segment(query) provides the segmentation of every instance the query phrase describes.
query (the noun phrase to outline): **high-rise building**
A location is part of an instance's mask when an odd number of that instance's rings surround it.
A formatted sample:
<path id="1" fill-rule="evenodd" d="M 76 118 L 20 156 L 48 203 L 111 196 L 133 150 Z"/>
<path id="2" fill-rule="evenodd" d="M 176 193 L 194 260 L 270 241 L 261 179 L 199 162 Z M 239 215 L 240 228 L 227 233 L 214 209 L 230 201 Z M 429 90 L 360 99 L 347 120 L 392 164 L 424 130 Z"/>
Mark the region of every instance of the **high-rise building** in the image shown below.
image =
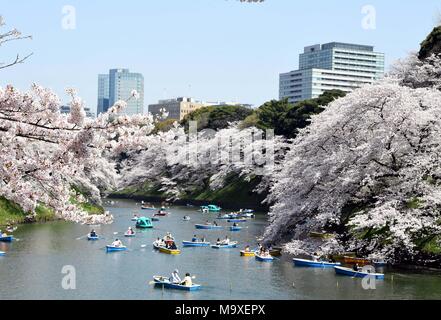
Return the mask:
<path id="1" fill-rule="evenodd" d="M 102 74 L 98 75 L 98 101 L 97 114 L 100 114 L 108 111 L 109 107 L 110 92 L 109 75 L 107 74 Z"/>
<path id="2" fill-rule="evenodd" d="M 279 87 L 279 95 L 280 99 L 288 98 L 289 102 L 293 103 L 304 100 L 318 97 L 325 92 L 330 90 L 337 89 L 348 93 L 366 84 L 371 84 L 384 76 L 385 64 L 385 57 L 384 53 L 375 52 L 373 46 L 333 42 L 328 44 L 308 46 L 304 48 L 304 53 L 300 54 L 298 70 L 280 74 Z"/>
<path id="3" fill-rule="evenodd" d="M 102 74 L 98 76 L 98 114 L 105 112 L 118 101 L 121 100 L 128 101 L 127 108 L 121 113 L 128 115 L 140 114 L 144 113 L 144 79 L 142 74 L 138 73 L 132 73 L 127 69 L 111 69 L 108 75 Z M 133 90 L 136 90 L 139 94 L 139 99 L 130 98 Z"/>

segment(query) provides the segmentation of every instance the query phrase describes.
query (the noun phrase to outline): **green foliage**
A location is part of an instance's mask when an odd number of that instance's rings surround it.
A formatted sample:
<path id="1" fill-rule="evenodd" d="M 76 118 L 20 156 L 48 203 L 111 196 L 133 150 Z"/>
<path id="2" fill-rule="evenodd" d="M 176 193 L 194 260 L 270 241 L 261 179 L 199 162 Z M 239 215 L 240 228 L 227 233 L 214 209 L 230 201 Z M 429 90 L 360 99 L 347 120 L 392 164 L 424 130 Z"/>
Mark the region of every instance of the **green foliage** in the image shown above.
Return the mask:
<path id="1" fill-rule="evenodd" d="M 152 134 L 156 134 L 160 132 L 166 132 L 173 128 L 174 124 L 177 121 L 174 119 L 167 119 L 167 120 L 159 122 L 158 121 L 155 125 L 155 128 L 153 129 Z"/>
<path id="2" fill-rule="evenodd" d="M 10 201 L 2 197 L 0 197 L 0 226 L 4 226 L 9 224 L 22 223 L 24 220 L 26 215 L 22 209 L 18 206 Z"/>
<path id="3" fill-rule="evenodd" d="M 282 135 L 288 138 L 294 138 L 297 136 L 299 129 L 303 129 L 309 125 L 311 116 L 318 114 L 324 111 L 324 107 L 336 99 L 343 97 L 346 95 L 343 91 L 337 90 L 332 90 L 326 92 L 316 99 L 312 99 L 301 101 L 293 105 L 289 103 L 287 99 L 279 101 L 274 100 L 266 103 L 258 109 L 257 114 L 258 119 L 257 126 L 261 129 L 274 129 L 276 135 Z"/>
<path id="4" fill-rule="evenodd" d="M 419 54 L 419 59 L 423 60 L 429 57 L 430 55 L 435 54 L 441 54 L 441 26 L 439 26 L 433 29 L 433 30 L 421 44 L 421 48 Z"/>
<path id="5" fill-rule="evenodd" d="M 224 129 L 229 127 L 229 123 L 242 121 L 252 114 L 254 111 L 246 107 L 240 106 L 210 106 L 203 108 L 199 109 L 191 113 L 184 118 L 181 123 L 188 130 L 190 120 L 191 121 L 197 121 L 198 125 L 198 131 L 206 129 L 219 130 Z"/>

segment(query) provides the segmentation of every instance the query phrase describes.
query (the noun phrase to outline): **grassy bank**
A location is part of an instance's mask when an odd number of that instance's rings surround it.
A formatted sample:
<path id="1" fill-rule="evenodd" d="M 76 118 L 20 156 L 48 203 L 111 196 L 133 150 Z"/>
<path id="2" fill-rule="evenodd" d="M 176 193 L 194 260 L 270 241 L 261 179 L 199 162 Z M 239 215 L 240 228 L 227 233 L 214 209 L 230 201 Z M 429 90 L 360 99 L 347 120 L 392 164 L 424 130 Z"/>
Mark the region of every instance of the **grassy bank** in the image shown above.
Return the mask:
<path id="1" fill-rule="evenodd" d="M 31 221 L 25 218 L 28 216 L 19 206 L 4 198 L 0 196 L 0 226 L 14 225 L 29 222 L 35 222 L 39 223 L 43 222 L 54 221 L 58 219 L 54 211 L 53 210 L 42 205 L 39 205 L 36 210 L 36 217 Z M 71 202 L 77 205 L 83 210 L 88 213 L 92 215 L 101 214 L 105 211 L 103 207 L 94 204 L 88 203 L 79 203 Z"/>

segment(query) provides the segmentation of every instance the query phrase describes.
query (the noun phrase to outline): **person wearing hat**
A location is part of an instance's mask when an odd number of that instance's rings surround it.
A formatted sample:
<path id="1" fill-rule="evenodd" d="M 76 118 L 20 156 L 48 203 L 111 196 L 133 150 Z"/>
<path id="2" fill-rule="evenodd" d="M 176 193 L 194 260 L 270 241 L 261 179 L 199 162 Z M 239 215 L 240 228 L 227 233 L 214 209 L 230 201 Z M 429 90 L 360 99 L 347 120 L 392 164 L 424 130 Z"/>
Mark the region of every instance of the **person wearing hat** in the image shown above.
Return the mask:
<path id="1" fill-rule="evenodd" d="M 182 281 L 179 275 L 179 269 L 178 271 L 177 269 L 173 271 L 170 281 L 173 283 L 178 284 L 182 282 Z"/>

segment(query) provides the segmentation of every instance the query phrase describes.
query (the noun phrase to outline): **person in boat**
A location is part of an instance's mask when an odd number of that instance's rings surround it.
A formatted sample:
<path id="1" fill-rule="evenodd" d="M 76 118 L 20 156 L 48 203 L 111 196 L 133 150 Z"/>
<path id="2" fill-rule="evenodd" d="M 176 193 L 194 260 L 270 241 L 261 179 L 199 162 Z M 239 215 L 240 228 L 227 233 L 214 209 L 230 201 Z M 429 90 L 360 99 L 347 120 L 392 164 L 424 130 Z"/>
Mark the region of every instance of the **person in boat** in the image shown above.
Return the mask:
<path id="1" fill-rule="evenodd" d="M 251 252 L 250 246 L 248 244 L 245 249 L 245 252 Z"/>
<path id="2" fill-rule="evenodd" d="M 127 230 L 127 235 L 134 235 L 135 233 L 133 229 L 131 228 L 133 227 L 129 227 L 128 232 Z"/>
<path id="3" fill-rule="evenodd" d="M 193 284 L 192 280 L 191 275 L 190 273 L 186 273 L 186 275 L 184 279 L 181 284 L 182 285 L 188 287 L 192 287 L 193 285 Z"/>
<path id="4" fill-rule="evenodd" d="M 167 243 L 167 249 L 172 250 L 177 250 L 177 247 L 175 242 L 174 241 L 172 242 Z"/>
<path id="5" fill-rule="evenodd" d="M 209 222 L 211 221 L 207 220 L 206 223 L 207 226 L 209 226 L 213 224 Z"/>
<path id="6" fill-rule="evenodd" d="M 359 267 L 358 263 L 355 263 L 353 267 L 353 271 L 354 271 L 358 272 L 360 268 Z"/>
<path id="7" fill-rule="evenodd" d="M 192 241 L 193 243 L 198 242 L 197 236 L 195 234 L 192 239 Z"/>
<path id="8" fill-rule="evenodd" d="M 216 226 L 217 228 L 218 225 L 216 221 L 214 221 L 214 226 Z"/>
<path id="9" fill-rule="evenodd" d="M 179 275 L 179 270 L 174 270 L 171 276 L 170 281 L 171 282 L 175 284 L 179 284 L 183 282 L 182 281 Z"/>
<path id="10" fill-rule="evenodd" d="M 92 238 L 96 238 L 97 236 L 97 234 L 95 230 L 92 230 L 90 233 L 90 237 Z"/>
<path id="11" fill-rule="evenodd" d="M 116 248 L 120 247 L 124 247 L 123 246 L 122 242 L 118 239 L 116 239 L 112 244 L 112 246 Z"/>

